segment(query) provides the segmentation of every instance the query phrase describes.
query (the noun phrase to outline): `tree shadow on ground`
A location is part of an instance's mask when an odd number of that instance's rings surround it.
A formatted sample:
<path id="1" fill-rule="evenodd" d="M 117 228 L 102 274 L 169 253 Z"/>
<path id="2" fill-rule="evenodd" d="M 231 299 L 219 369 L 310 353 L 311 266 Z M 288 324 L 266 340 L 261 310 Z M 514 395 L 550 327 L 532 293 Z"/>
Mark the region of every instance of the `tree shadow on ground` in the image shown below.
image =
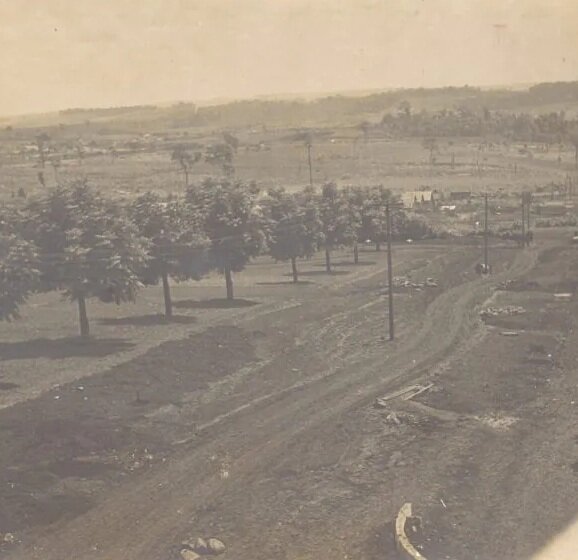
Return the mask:
<path id="1" fill-rule="evenodd" d="M 6 391 L 14 389 L 19 388 L 19 385 L 15 383 L 7 382 L 0 382 L 0 391 Z"/>
<path id="2" fill-rule="evenodd" d="M 198 322 L 195 317 L 184 315 L 176 315 L 169 318 L 164 315 L 158 314 L 113 318 L 106 318 L 99 321 L 101 324 L 111 326 L 154 326 L 166 324 L 192 324 Z"/>
<path id="3" fill-rule="evenodd" d="M 272 281 L 256 282 L 256 285 L 267 286 L 300 286 L 311 285 L 316 284 L 311 281 L 307 281 L 299 280 L 298 282 L 288 281 Z"/>
<path id="4" fill-rule="evenodd" d="M 339 276 L 344 275 L 351 274 L 351 271 L 339 270 L 333 270 L 329 273 L 324 270 L 311 270 L 305 271 L 300 272 L 300 276 Z M 291 276 L 291 274 L 289 273 L 284 276 Z"/>
<path id="5" fill-rule="evenodd" d="M 0 361 L 24 359 L 35 359 L 39 358 L 58 359 L 77 357 L 97 358 L 128 350 L 136 346 L 125 339 L 113 338 L 83 340 L 79 337 L 64 337 L 57 339 L 35 339 L 27 341 L 0 343 Z"/>
<path id="6" fill-rule="evenodd" d="M 183 300 L 174 302 L 173 307 L 185 309 L 221 309 L 238 308 L 251 307 L 259 304 L 259 302 L 245 299 L 236 299 L 230 300 L 222 298 L 214 298 L 216 299 L 200 300 Z"/>
<path id="7" fill-rule="evenodd" d="M 332 266 L 350 266 L 354 267 L 365 266 L 372 266 L 378 263 L 375 261 L 368 261 L 361 260 L 356 264 L 352 261 L 342 261 L 332 262 Z M 325 263 L 321 263 L 317 264 L 312 265 L 314 266 L 319 267 L 325 267 Z"/>

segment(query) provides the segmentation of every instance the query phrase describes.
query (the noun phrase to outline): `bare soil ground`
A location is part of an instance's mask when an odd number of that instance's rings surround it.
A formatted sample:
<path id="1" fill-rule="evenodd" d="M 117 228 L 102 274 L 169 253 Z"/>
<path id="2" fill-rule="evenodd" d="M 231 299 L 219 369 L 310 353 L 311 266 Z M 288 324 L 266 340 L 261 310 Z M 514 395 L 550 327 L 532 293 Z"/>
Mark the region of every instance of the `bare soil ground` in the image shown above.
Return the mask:
<path id="1" fill-rule="evenodd" d="M 118 316 L 98 333 L 127 327 L 126 338 L 134 347 L 97 370 L 92 356 L 36 356 L 37 369 L 29 375 L 30 387 L 14 388 L 18 354 L 3 355 L 4 393 L 21 390 L 20 396 L 0 411 L 0 532 L 14 534 L 14 543 L 4 543 L 0 552 L 8 560 L 162 560 L 179 557 L 180 543 L 187 538 L 218 536 L 228 545 L 224 558 L 246 560 L 352 558 L 375 559 L 394 558 L 391 524 L 400 505 L 409 500 L 423 520 L 418 542 L 428 559 L 526 559 L 577 514 L 576 406 L 576 299 L 554 298 L 554 293 L 574 291 L 578 254 L 567 242 L 567 232 L 541 232 L 534 247 L 523 250 L 503 246 L 492 248 L 494 275 L 484 279 L 473 273 L 481 251 L 467 244 L 433 243 L 396 247 L 396 275 L 410 275 L 415 282 L 436 277 L 438 288 L 396 290 L 397 341 L 387 342 L 384 255 L 364 252 L 365 266 L 353 267 L 344 257 L 329 279 L 315 260 L 303 268 L 310 283 L 292 287 L 271 277 L 271 264 L 259 263 L 249 273 L 258 281 L 239 285 L 238 296 L 256 305 L 219 309 L 220 304 L 181 303 L 178 310 L 196 322 L 142 327 Z M 375 406 L 376 398 L 415 383 L 433 383 L 432 389 L 413 399 L 393 398 L 384 409 Z M 523 306 L 526 313 L 482 321 L 479 313 L 485 306 Z M 49 362 L 60 364 L 47 371 L 52 381 L 36 391 L 31 387 Z M 156 346 L 138 337 L 150 328 L 164 333 Z M 517 286 L 495 292 L 497 284 L 519 278 Z M 216 297 L 217 284 L 203 287 L 204 299 Z"/>

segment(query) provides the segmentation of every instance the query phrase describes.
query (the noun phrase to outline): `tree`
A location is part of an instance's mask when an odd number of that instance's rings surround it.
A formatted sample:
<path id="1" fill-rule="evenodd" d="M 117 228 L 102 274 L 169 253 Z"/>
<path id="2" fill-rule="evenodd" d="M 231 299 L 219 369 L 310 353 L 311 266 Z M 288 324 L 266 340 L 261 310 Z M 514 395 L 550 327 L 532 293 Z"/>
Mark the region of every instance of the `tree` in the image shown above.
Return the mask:
<path id="1" fill-rule="evenodd" d="M 242 271 L 251 258 L 257 256 L 264 246 L 265 238 L 262 212 L 257 202 L 258 189 L 253 185 L 247 185 L 237 182 L 207 180 L 198 186 L 190 187 L 187 191 L 187 202 L 199 212 L 203 219 L 203 228 L 210 242 L 209 259 L 211 266 L 225 275 L 227 299 L 231 301 L 234 297 L 232 273 Z"/>
<path id="2" fill-rule="evenodd" d="M 233 161 L 234 151 L 230 144 L 225 143 L 223 144 L 218 144 L 209 146 L 206 151 L 205 156 L 205 161 L 210 164 L 221 168 L 225 176 L 230 177 L 234 175 L 234 168 Z"/>
<path id="3" fill-rule="evenodd" d="M 303 197 L 287 193 L 284 189 L 270 189 L 268 194 L 267 207 L 268 231 L 268 246 L 271 256 L 277 261 L 291 261 L 293 282 L 297 284 L 298 280 L 297 258 L 309 258 L 315 253 L 320 241 L 320 223 L 317 208 L 311 204 Z"/>
<path id="4" fill-rule="evenodd" d="M 75 144 L 75 148 L 74 148 L 76 153 L 78 164 L 81 165 L 83 164 L 85 153 L 85 147 L 81 139 L 78 139 L 76 143 Z"/>
<path id="5" fill-rule="evenodd" d="M 386 207 L 388 203 L 392 206 L 398 206 L 399 201 L 394 198 L 390 190 L 382 186 L 384 185 L 380 185 L 372 187 L 368 190 L 368 202 L 364 210 L 368 218 L 368 238 L 374 240 L 376 251 L 380 251 L 381 243 L 387 239 L 387 218 Z M 398 212 L 391 212 L 392 226 L 391 228 L 392 232 L 396 231 L 398 215 Z"/>
<path id="6" fill-rule="evenodd" d="M 19 318 L 19 308 L 37 287 L 39 279 L 38 258 L 36 247 L 31 243 L 24 240 L 18 232 L 18 216 L 4 212 L 0 216 L 0 320 L 10 320 Z"/>
<path id="7" fill-rule="evenodd" d="M 173 151 L 171 155 L 171 161 L 178 163 L 184 174 L 185 180 L 185 188 L 187 188 L 189 184 L 189 174 L 191 169 L 194 164 L 201 160 L 202 156 L 200 152 L 191 153 L 185 146 L 177 146 Z"/>
<path id="8" fill-rule="evenodd" d="M 359 187 L 348 187 L 344 192 L 348 202 L 348 206 L 349 220 L 354 232 L 353 249 L 354 247 L 354 264 L 359 264 L 359 247 L 358 249 L 359 240 L 363 238 L 361 229 L 364 210 L 366 205 L 367 196 L 367 189 Z"/>
<path id="9" fill-rule="evenodd" d="M 429 162 L 432 166 L 435 162 L 435 154 L 439 149 L 438 144 L 436 138 L 425 138 L 423 142 L 423 148 L 429 151 Z"/>
<path id="10" fill-rule="evenodd" d="M 328 183 L 323 186 L 319 200 L 319 215 L 322 226 L 323 240 L 325 250 L 326 272 L 331 273 L 331 251 L 349 244 L 355 240 L 355 224 L 352 223 L 348 200 L 346 194 L 338 189 L 334 183 Z"/>
<path id="11" fill-rule="evenodd" d="M 39 252 L 42 288 L 62 290 L 64 297 L 78 304 L 81 336 L 86 339 L 89 335 L 89 325 L 86 306 L 86 300 L 95 296 L 104 302 L 134 301 L 139 285 L 138 271 L 145 267 L 147 259 L 148 241 L 140 236 L 136 227 L 127 217 L 118 204 L 104 197 L 82 180 L 67 187 L 58 187 L 29 203 L 26 209 L 27 217 L 25 236 L 36 243 Z"/>
<path id="12" fill-rule="evenodd" d="M 40 165 L 43 169 L 45 166 L 46 156 L 45 152 L 47 149 L 47 145 L 50 140 L 50 136 L 46 133 L 42 133 L 37 135 L 35 139 L 36 145 L 38 149 L 38 153 L 39 157 Z"/>
<path id="13" fill-rule="evenodd" d="M 130 215 L 137 226 L 141 235 L 150 241 L 149 257 L 142 275 L 143 282 L 152 286 L 162 282 L 166 318 L 172 316 L 172 302 L 170 290 L 169 277 L 179 282 L 190 279 L 199 280 L 207 270 L 206 252 L 207 246 L 207 239 L 202 229 L 201 217 L 197 211 L 178 199 L 164 199 L 153 193 L 146 193 L 135 199 L 130 208 Z"/>
<path id="14" fill-rule="evenodd" d="M 376 251 L 380 250 L 381 242 L 386 239 L 386 228 L 387 224 L 386 209 L 386 204 L 392 201 L 391 191 L 380 185 L 371 187 L 356 187 L 348 189 L 347 191 L 351 208 L 350 213 L 350 219 L 355 229 L 355 236 L 356 242 L 360 240 L 370 241 L 375 243 Z"/>
<path id="15" fill-rule="evenodd" d="M 118 157 L 118 152 L 115 146 L 112 146 L 108 148 L 109 155 L 111 156 L 111 163 L 114 163 Z"/>
<path id="16" fill-rule="evenodd" d="M 224 132 L 223 134 L 223 138 L 226 144 L 227 144 L 232 148 L 234 152 L 237 152 L 239 145 L 239 139 L 235 136 L 232 134 L 228 132 Z"/>
<path id="17" fill-rule="evenodd" d="M 59 177 L 58 170 L 61 165 L 61 159 L 55 156 L 50 159 L 50 163 L 51 163 L 53 169 L 55 182 L 58 184 L 59 182 Z"/>

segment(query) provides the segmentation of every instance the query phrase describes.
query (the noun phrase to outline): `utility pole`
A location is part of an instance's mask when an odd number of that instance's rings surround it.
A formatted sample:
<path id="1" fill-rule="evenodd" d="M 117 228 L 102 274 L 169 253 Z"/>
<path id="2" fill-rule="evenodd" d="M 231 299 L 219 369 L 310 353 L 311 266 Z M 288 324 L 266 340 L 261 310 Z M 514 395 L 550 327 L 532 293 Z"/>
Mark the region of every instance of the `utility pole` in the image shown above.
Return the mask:
<path id="1" fill-rule="evenodd" d="M 488 253 L 488 238 L 489 234 L 488 225 L 488 193 L 486 192 L 484 196 L 485 201 L 484 206 L 484 272 L 487 274 L 489 270 Z"/>
<path id="2" fill-rule="evenodd" d="M 522 202 L 521 206 L 522 214 L 522 230 L 521 247 L 523 248 L 526 244 L 526 240 L 525 219 L 526 221 L 525 214 L 525 193 L 522 193 Z"/>
<path id="3" fill-rule="evenodd" d="M 390 204 L 387 201 L 386 206 L 386 224 L 387 246 L 387 263 L 388 285 L 388 297 L 389 319 L 389 340 L 394 341 L 394 318 L 393 295 L 393 284 L 392 261 L 391 236 Z"/>
<path id="4" fill-rule="evenodd" d="M 311 150 L 312 146 L 311 142 L 308 142 L 307 145 L 308 155 L 309 175 L 310 182 L 310 186 L 313 187 L 312 165 L 311 154 Z"/>
<path id="5" fill-rule="evenodd" d="M 526 245 L 530 247 L 530 221 L 531 199 L 531 193 L 527 192 L 529 193 L 524 193 L 526 200 L 526 215 L 527 219 L 526 238 Z"/>

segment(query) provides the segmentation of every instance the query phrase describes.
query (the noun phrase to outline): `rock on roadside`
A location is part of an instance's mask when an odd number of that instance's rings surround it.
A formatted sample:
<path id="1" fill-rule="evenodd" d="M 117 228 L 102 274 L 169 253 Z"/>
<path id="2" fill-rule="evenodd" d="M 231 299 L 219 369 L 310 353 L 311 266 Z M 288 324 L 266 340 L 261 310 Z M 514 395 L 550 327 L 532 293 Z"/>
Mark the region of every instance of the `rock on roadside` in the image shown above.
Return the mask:
<path id="1" fill-rule="evenodd" d="M 226 547 L 224 543 L 218 539 L 214 538 L 210 538 L 207 543 L 209 552 L 210 554 L 219 555 L 225 553 Z"/>

